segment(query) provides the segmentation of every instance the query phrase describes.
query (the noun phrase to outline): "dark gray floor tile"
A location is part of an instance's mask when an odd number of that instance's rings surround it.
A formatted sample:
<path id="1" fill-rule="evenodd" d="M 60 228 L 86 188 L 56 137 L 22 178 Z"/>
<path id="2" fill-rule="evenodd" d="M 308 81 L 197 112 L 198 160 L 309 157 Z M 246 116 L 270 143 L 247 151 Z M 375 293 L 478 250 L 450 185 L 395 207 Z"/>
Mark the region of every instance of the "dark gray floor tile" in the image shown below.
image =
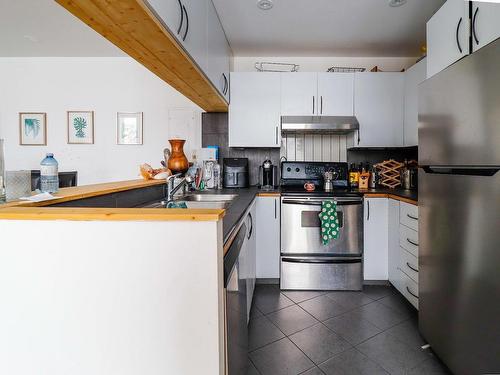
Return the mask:
<path id="1" fill-rule="evenodd" d="M 286 335 L 290 335 L 303 329 L 304 329 L 309 327 L 319 322 L 313 317 L 297 305 L 293 305 L 280 310 L 266 316 Z"/>
<path id="2" fill-rule="evenodd" d="M 373 302 L 374 300 L 362 292 L 350 291 L 334 291 L 336 292 L 331 292 L 327 294 L 328 297 L 340 303 L 344 306 L 348 308 L 355 308 Z"/>
<path id="3" fill-rule="evenodd" d="M 249 333 L 249 351 L 252 351 L 256 349 L 278 340 L 284 337 L 284 334 L 265 316 L 258 317 L 260 318 L 251 319 L 248 327 Z"/>
<path id="4" fill-rule="evenodd" d="M 278 285 L 257 285 L 254 296 L 254 304 L 263 314 L 267 314 L 278 310 L 294 304 L 293 302 L 280 292 Z"/>
<path id="5" fill-rule="evenodd" d="M 420 349 L 426 342 L 420 334 L 418 330 L 418 322 L 410 319 L 391 328 L 385 331 L 400 341 L 408 345 L 417 349 Z"/>
<path id="6" fill-rule="evenodd" d="M 330 298 L 324 295 L 317 297 L 298 304 L 317 319 L 323 321 L 328 319 L 342 314 L 350 310 L 350 309 L 337 302 Z"/>
<path id="7" fill-rule="evenodd" d="M 417 311 L 409 301 L 407 301 L 405 297 L 398 293 L 399 294 L 391 294 L 384 297 L 376 301 L 384 305 L 400 312 L 409 316 L 416 315 Z"/>
<path id="8" fill-rule="evenodd" d="M 282 293 L 294 302 L 296 303 L 300 303 L 307 300 L 323 295 L 327 292 L 324 291 L 282 291 Z"/>
<path id="9" fill-rule="evenodd" d="M 249 358 L 248 363 L 247 371 L 246 375 L 260 375 L 258 371 L 253 364 Z"/>
<path id="10" fill-rule="evenodd" d="M 376 363 L 364 355 L 353 348 L 333 357 L 319 366 L 326 375 L 389 375 L 386 371 Z"/>
<path id="11" fill-rule="evenodd" d="M 314 363 L 319 364 L 325 361 L 333 356 L 346 350 L 352 347 L 350 344 L 339 335 L 331 331 L 322 324 L 318 324 L 298 332 L 289 337 Z"/>
<path id="12" fill-rule="evenodd" d="M 351 311 L 350 313 L 363 319 L 367 320 L 379 328 L 383 330 L 387 329 L 408 319 L 408 315 L 392 309 L 386 306 L 375 301 L 375 302 L 362 306 L 356 309 Z"/>
<path id="13" fill-rule="evenodd" d="M 319 367 L 315 367 L 311 369 L 299 375 L 325 375 L 324 372 L 321 371 Z"/>
<path id="14" fill-rule="evenodd" d="M 391 294 L 395 294 L 399 292 L 393 287 L 388 285 L 364 285 L 362 293 L 371 298 L 376 300 L 384 297 Z"/>
<path id="15" fill-rule="evenodd" d="M 287 338 L 284 338 L 280 340 L 250 353 L 250 357 L 257 370 L 263 375 L 295 375 L 300 374 L 314 366 L 313 362 L 308 358 Z"/>
<path id="16" fill-rule="evenodd" d="M 376 362 L 392 375 L 403 375 L 408 371 L 412 369 L 421 363 L 428 359 L 428 354 L 423 350 L 413 348 L 398 340 L 388 333 L 384 332 L 356 346 L 357 349 L 368 357 Z"/>
<path id="17" fill-rule="evenodd" d="M 421 363 L 412 369 L 407 372 L 406 375 L 451 375 L 451 373 L 440 361 L 435 358 L 429 358 L 429 359 Z"/>
<path id="18" fill-rule="evenodd" d="M 252 303 L 252 306 L 250 312 L 250 319 L 258 318 L 259 317 L 263 316 L 262 312 L 256 307 L 255 303 Z"/>
<path id="19" fill-rule="evenodd" d="M 358 315 L 351 314 L 351 312 L 347 312 L 347 313 L 323 322 L 328 328 L 337 333 L 353 345 L 356 345 L 382 332 L 383 331 L 368 321 L 363 319 Z"/>

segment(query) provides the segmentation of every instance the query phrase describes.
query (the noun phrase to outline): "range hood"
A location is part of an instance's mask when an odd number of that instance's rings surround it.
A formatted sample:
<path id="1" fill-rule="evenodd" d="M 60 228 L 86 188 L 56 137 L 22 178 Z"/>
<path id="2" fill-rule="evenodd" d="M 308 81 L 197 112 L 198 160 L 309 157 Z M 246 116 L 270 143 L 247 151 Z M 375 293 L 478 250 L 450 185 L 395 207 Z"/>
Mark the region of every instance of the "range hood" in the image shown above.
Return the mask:
<path id="1" fill-rule="evenodd" d="M 359 130 L 359 124 L 355 116 L 281 116 L 281 129 L 283 134 L 292 133 L 303 133 L 328 134 L 345 135 Z"/>

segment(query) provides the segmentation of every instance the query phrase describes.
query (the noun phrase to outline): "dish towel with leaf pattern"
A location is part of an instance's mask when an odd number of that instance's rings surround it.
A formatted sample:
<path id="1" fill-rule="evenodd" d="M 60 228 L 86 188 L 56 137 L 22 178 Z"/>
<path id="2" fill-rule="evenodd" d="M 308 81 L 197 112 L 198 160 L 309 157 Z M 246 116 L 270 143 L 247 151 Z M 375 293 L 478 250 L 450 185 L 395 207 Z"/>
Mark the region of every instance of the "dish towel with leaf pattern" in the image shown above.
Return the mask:
<path id="1" fill-rule="evenodd" d="M 333 239 L 337 239 L 339 236 L 339 222 L 337 214 L 337 206 L 335 202 L 330 200 L 322 201 L 322 207 L 319 216 L 321 223 L 321 236 L 323 245 L 327 245 Z"/>

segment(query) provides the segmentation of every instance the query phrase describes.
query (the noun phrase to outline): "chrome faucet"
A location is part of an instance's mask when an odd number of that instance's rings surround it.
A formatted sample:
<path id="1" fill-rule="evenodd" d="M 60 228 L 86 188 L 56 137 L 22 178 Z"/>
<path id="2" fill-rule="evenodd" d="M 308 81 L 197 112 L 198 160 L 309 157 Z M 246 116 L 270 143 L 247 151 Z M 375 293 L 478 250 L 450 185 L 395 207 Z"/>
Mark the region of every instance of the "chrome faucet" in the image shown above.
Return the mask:
<path id="1" fill-rule="evenodd" d="M 193 182 L 193 178 L 191 176 L 187 175 L 181 179 L 177 186 L 173 186 L 176 178 L 179 178 L 183 175 L 180 173 L 174 175 L 168 176 L 166 180 L 167 184 L 167 191 L 166 202 L 168 203 L 172 201 L 174 196 L 177 191 L 184 187 L 186 187 L 191 183 Z"/>

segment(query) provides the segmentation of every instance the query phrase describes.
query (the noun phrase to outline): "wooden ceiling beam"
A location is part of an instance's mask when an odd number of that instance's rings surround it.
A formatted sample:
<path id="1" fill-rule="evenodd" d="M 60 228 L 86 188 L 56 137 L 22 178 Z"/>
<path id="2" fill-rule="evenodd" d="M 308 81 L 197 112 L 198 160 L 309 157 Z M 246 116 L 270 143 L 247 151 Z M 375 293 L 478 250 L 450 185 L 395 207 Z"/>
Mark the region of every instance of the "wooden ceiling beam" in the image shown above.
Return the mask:
<path id="1" fill-rule="evenodd" d="M 159 22 L 143 0 L 54 0 L 59 4 L 126 53 L 174 88 L 187 97 L 207 112 L 227 112 L 228 104 L 213 85 L 169 32 L 164 25 Z"/>

